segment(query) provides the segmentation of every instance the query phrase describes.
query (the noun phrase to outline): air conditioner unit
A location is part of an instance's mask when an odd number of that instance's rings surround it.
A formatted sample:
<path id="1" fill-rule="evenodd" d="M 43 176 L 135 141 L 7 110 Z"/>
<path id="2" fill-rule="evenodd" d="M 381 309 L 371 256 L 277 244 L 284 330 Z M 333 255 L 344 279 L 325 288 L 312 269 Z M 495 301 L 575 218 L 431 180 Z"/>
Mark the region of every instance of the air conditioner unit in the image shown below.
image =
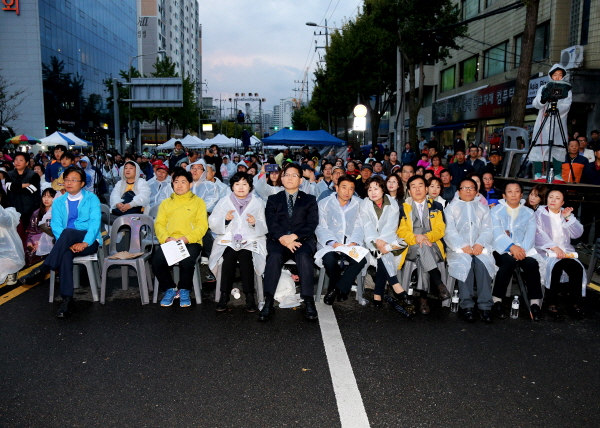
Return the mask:
<path id="1" fill-rule="evenodd" d="M 583 60 L 583 46 L 578 45 L 567 48 L 561 51 L 561 58 L 560 62 L 562 66 L 566 69 L 578 68 L 582 66 Z"/>

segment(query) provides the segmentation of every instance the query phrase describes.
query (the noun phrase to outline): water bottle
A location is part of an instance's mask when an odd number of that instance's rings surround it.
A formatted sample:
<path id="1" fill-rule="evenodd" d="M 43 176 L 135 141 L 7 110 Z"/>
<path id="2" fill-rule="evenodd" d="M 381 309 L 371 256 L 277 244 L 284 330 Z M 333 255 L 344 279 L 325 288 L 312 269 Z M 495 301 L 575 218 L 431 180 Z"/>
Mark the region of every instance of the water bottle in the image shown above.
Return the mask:
<path id="1" fill-rule="evenodd" d="M 453 296 L 452 296 L 451 300 L 450 311 L 453 313 L 457 313 L 459 308 L 459 299 L 458 290 L 454 290 Z"/>
<path id="2" fill-rule="evenodd" d="M 519 305 L 520 305 L 518 296 L 515 296 L 512 303 L 511 307 L 510 318 L 513 319 L 518 319 L 519 313 Z"/>
<path id="3" fill-rule="evenodd" d="M 239 289 L 237 288 L 233 288 L 231 292 L 231 294 L 236 300 L 239 299 L 240 299 L 241 295 Z"/>
<path id="4" fill-rule="evenodd" d="M 547 183 L 552 183 L 554 179 L 554 172 L 553 168 L 550 168 L 548 175 Z"/>
<path id="5" fill-rule="evenodd" d="M 414 289 L 412 285 L 413 284 L 410 284 L 407 291 L 408 296 L 411 296 L 412 297 L 414 293 Z"/>

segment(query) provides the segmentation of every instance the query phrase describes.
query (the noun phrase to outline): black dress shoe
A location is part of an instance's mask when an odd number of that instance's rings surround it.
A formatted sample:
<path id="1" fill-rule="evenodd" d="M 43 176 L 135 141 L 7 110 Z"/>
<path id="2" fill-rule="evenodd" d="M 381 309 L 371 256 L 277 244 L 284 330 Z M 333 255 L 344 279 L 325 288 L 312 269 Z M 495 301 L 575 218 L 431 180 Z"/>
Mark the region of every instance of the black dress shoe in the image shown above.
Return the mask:
<path id="1" fill-rule="evenodd" d="M 274 313 L 274 300 L 273 296 L 267 294 L 265 297 L 265 304 L 263 308 L 259 313 L 258 321 L 260 322 L 264 322 L 269 321 L 272 317 Z"/>
<path id="2" fill-rule="evenodd" d="M 444 284 L 440 284 L 438 287 L 439 292 L 439 296 L 442 300 L 446 300 L 450 298 L 451 296 L 447 288 Z"/>
<path id="3" fill-rule="evenodd" d="M 349 291 L 348 293 L 344 293 L 340 291 L 338 294 L 337 299 L 338 302 L 343 302 L 347 300 L 348 300 L 349 295 Z"/>
<path id="4" fill-rule="evenodd" d="M 468 309 L 463 309 L 462 314 L 463 318 L 469 323 L 473 323 L 476 321 L 475 316 L 474 309 L 472 308 L 466 308 Z"/>
<path id="5" fill-rule="evenodd" d="M 41 282 L 45 279 L 45 275 L 47 271 L 41 267 L 37 267 L 31 271 L 26 275 L 18 279 L 18 281 L 24 284 L 29 285 L 34 285 Z"/>
<path id="6" fill-rule="evenodd" d="M 583 320 L 585 316 L 584 312 L 582 308 L 577 306 L 575 306 L 569 310 L 569 314 L 571 318 L 578 320 Z"/>
<path id="7" fill-rule="evenodd" d="M 501 320 L 507 319 L 507 315 L 505 310 L 504 309 L 502 302 L 495 302 L 492 307 L 492 315 L 497 318 Z"/>
<path id="8" fill-rule="evenodd" d="M 324 303 L 328 305 L 332 305 L 335 301 L 339 293 L 339 290 L 335 287 L 329 287 L 327 293 L 324 298 Z"/>
<path id="9" fill-rule="evenodd" d="M 373 302 L 373 306 L 376 308 L 382 308 L 383 306 L 383 301 L 381 300 L 375 300 L 374 298 Z"/>
<path id="10" fill-rule="evenodd" d="M 318 315 L 314 301 L 305 301 L 305 308 L 306 312 L 305 313 L 305 317 L 310 320 L 314 320 L 318 319 Z"/>
<path id="11" fill-rule="evenodd" d="M 530 308 L 531 309 L 531 313 L 533 317 L 533 321 L 535 321 L 536 322 L 541 320 L 542 316 L 542 312 L 540 307 L 536 304 L 532 304 Z"/>
<path id="12" fill-rule="evenodd" d="M 74 302 L 72 297 L 63 297 L 63 300 L 59 309 L 57 312 L 56 317 L 59 318 L 66 318 L 70 316 L 74 311 Z"/>
<path id="13" fill-rule="evenodd" d="M 562 318 L 562 317 L 556 305 L 550 305 L 548 308 L 548 313 L 551 319 L 558 320 Z"/>
<path id="14" fill-rule="evenodd" d="M 225 293 L 221 293 L 221 295 L 219 301 L 216 306 L 216 311 L 218 312 L 222 312 L 227 311 L 227 306 L 229 298 L 229 294 Z"/>
<path id="15" fill-rule="evenodd" d="M 246 311 L 250 313 L 252 313 L 256 312 L 257 308 L 254 293 L 248 293 L 245 295 L 246 303 Z"/>
<path id="16" fill-rule="evenodd" d="M 490 324 L 493 323 L 491 310 L 481 310 L 479 311 L 481 320 L 485 322 L 486 324 Z"/>

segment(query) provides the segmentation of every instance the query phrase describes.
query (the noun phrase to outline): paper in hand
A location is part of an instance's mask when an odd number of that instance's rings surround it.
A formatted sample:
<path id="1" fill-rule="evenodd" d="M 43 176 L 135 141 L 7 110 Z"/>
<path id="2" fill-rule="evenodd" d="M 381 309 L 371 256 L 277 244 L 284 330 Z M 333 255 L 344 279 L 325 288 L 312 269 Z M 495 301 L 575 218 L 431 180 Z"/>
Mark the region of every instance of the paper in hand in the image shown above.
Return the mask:
<path id="1" fill-rule="evenodd" d="M 178 240 L 174 241 L 171 241 L 161 244 L 162 251 L 169 266 L 171 266 L 186 258 L 190 256 L 185 244 L 182 240 Z"/>

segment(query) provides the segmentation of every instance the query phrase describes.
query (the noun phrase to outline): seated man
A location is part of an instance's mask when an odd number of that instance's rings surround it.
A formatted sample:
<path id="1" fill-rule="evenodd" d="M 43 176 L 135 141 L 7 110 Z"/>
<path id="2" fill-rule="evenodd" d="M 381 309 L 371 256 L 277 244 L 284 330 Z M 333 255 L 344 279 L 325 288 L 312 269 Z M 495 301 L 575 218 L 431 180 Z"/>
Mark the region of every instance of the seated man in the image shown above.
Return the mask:
<path id="1" fill-rule="evenodd" d="M 142 213 L 144 208 L 147 207 L 150 201 L 150 189 L 145 179 L 141 178 L 141 171 L 138 164 L 133 161 L 127 161 L 123 167 L 123 179 L 116 183 L 110 197 L 110 202 L 111 214 L 116 217 L 126 214 L 137 214 Z"/>
<path id="2" fill-rule="evenodd" d="M 448 249 L 448 274 L 457 280 L 459 292 L 460 306 L 465 320 L 470 323 L 475 321 L 473 293 L 476 284 L 476 296 L 481 319 L 487 323 L 492 323 L 491 311 L 492 305 L 491 281 L 495 273 L 494 259 L 491 253 L 492 249 L 493 233 L 492 221 L 489 208 L 475 199 L 478 187 L 475 181 L 470 178 L 464 178 L 460 183 L 458 191 L 458 197 L 447 206 L 444 211 L 446 222 L 446 234 L 444 239 Z"/>
<path id="3" fill-rule="evenodd" d="M 584 169 L 589 163 L 588 159 L 579 154 L 579 144 L 577 140 L 571 140 L 568 145 L 568 152 L 565 157 L 565 160 L 562 165 L 562 179 L 568 183 L 580 183 L 582 175 Z"/>
<path id="4" fill-rule="evenodd" d="M 408 180 L 407 186 L 410 197 L 405 200 L 397 234 L 401 238 L 409 245 L 408 249 L 402 253 L 399 266 L 402 269 L 400 283 L 405 285 L 411 282 L 415 269 L 402 267 L 407 260 L 415 263 L 418 274 L 418 281 L 417 288 L 420 292 L 420 313 L 426 315 L 430 313 L 426 294 L 431 291 L 430 281 L 444 301 L 451 297 L 442 279 L 443 262 L 445 256 L 442 241 L 445 229 L 443 214 L 443 206 L 439 203 L 427 198 L 428 187 L 423 177 L 415 175 Z"/>
<path id="5" fill-rule="evenodd" d="M 515 269 L 522 268 L 524 279 L 527 289 L 534 321 L 539 321 L 541 317 L 541 303 L 543 296 L 540 275 L 539 264 L 542 260 L 535 250 L 536 218 L 533 210 L 522 205 L 523 189 L 521 183 L 515 182 L 508 182 L 505 186 L 502 199 L 491 211 L 494 235 L 493 246 L 494 250 L 493 255 L 498 267 L 492 295 L 493 301 L 492 314 L 499 319 L 505 319 L 507 316 L 503 308 L 502 300 L 506 293 Z"/>
<path id="6" fill-rule="evenodd" d="M 326 188 L 322 189 L 318 197 L 318 202 L 330 196 L 335 193 L 335 186 L 339 178 L 345 175 L 344 167 L 336 166 L 331 168 L 331 180 L 328 184 L 325 179 L 317 185 L 321 186 L 321 183 L 326 183 Z M 324 168 L 328 168 L 326 164 Z"/>
<path id="7" fill-rule="evenodd" d="M 41 265 L 19 280 L 27 284 L 34 284 L 44 280 L 45 275 L 50 269 L 60 271 L 60 294 L 63 300 L 56 316 L 61 319 L 67 317 L 74 311 L 74 304 L 73 259 L 78 256 L 84 256 L 96 253 L 102 241 L 100 230 L 101 224 L 101 216 L 100 201 L 94 193 L 85 190 L 86 182 L 86 173 L 80 168 L 73 166 L 64 171 L 64 182 L 66 193 L 58 198 L 53 204 L 52 209 L 51 230 L 57 241 L 42 265 Z"/>
<path id="8" fill-rule="evenodd" d="M 294 259 L 300 276 L 301 296 L 304 300 L 306 311 L 306 317 L 310 320 L 316 320 L 318 316 L 314 300 L 313 261 L 316 244 L 314 233 L 319 221 L 318 208 L 315 197 L 299 190 L 302 180 L 302 168 L 296 164 L 288 164 L 283 168 L 282 177 L 283 191 L 268 197 L 265 211 L 265 215 L 269 232 L 267 236 L 267 255 L 264 279 L 265 305 L 259 314 L 259 321 L 268 321 L 274 313 L 274 297 L 284 262 L 290 259 Z"/>
<path id="9" fill-rule="evenodd" d="M 168 173 L 168 167 L 159 161 L 154 165 L 155 169 L 155 176 L 147 182 L 151 190 L 149 207 L 159 206 L 161 202 L 170 196 L 173 192 L 171 178 Z"/>
<path id="10" fill-rule="evenodd" d="M 355 186 L 355 180 L 347 176 L 342 176 L 337 182 L 335 196 L 324 199 L 318 203 L 319 215 L 319 224 L 315 232 L 317 238 L 319 250 L 315 255 L 316 264 L 325 269 L 330 281 L 328 290 L 324 300 L 325 304 L 332 305 L 336 299 L 341 302 L 346 300 L 354 281 L 366 264 L 367 259 L 363 258 L 359 263 L 342 253 L 338 253 L 335 249 L 340 246 L 358 246 L 363 244 L 363 230 L 360 224 L 359 210 L 360 200 L 357 196 L 353 198 Z M 343 273 L 340 264 L 341 260 L 349 262 Z"/>
<path id="11" fill-rule="evenodd" d="M 193 180 L 190 173 L 180 168 L 175 168 L 172 179 L 174 193 L 161 203 L 155 222 L 155 233 L 160 244 L 172 241 L 182 240 L 190 255 L 186 258 L 179 262 L 180 270 L 180 280 L 177 286 L 171 276 L 170 269 L 163 252 L 162 247 L 157 247 L 152 258 L 153 270 L 161 288 L 166 290 L 160 306 L 171 306 L 178 293 L 181 307 L 187 307 L 191 305 L 190 296 L 190 290 L 193 286 L 193 277 L 197 259 L 202 249 L 201 245 L 202 239 L 208 228 L 208 220 L 204 201 L 191 192 Z"/>

